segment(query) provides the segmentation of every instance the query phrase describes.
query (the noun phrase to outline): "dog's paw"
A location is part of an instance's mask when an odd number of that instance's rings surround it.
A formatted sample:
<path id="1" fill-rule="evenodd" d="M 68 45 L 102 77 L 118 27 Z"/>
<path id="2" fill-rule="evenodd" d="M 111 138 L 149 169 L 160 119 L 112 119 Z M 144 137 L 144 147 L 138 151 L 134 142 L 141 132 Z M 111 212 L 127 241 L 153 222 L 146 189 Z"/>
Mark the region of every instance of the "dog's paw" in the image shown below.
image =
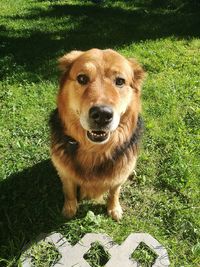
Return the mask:
<path id="1" fill-rule="evenodd" d="M 76 201 L 66 201 L 68 202 L 64 202 L 66 203 L 64 204 L 62 212 L 63 216 L 69 219 L 75 216 L 76 215 L 78 206 Z"/>
<path id="2" fill-rule="evenodd" d="M 111 208 L 113 209 L 108 209 L 108 213 L 110 217 L 111 216 L 114 220 L 118 221 L 122 218 L 123 212 L 121 207 L 120 205 L 118 206 Z"/>

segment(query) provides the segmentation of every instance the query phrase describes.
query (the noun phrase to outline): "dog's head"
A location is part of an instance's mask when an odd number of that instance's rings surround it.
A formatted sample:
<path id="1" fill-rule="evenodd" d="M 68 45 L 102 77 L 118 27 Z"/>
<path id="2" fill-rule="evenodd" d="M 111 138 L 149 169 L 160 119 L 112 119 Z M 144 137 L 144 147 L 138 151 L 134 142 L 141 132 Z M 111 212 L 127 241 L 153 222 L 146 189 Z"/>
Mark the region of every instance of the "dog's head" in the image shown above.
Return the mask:
<path id="1" fill-rule="evenodd" d="M 119 126 L 122 120 L 126 120 L 126 115 L 131 113 L 133 117 L 137 117 L 140 109 L 140 89 L 144 76 L 144 72 L 140 65 L 133 59 L 127 59 L 113 50 L 106 50 L 92 49 L 86 52 L 78 51 L 73 51 L 65 55 L 59 59 L 59 65 L 63 72 L 60 85 L 60 91 L 58 97 L 58 107 L 60 115 L 71 135 L 74 136 L 78 131 L 92 143 L 101 144 L 106 143 L 109 139 L 111 135 Z"/>

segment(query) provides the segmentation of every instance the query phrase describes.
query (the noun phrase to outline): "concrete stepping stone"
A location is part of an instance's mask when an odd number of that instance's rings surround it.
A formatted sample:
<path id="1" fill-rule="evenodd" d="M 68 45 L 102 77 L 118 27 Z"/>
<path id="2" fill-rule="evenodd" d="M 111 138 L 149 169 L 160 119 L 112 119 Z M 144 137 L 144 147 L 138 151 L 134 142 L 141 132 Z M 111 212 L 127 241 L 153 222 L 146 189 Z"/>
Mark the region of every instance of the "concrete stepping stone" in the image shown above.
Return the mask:
<path id="1" fill-rule="evenodd" d="M 124 242 L 120 245 L 116 244 L 108 235 L 104 234 L 89 233 L 84 236 L 78 243 L 73 246 L 66 240 L 66 238 L 59 233 L 53 233 L 45 238 L 44 238 L 39 241 L 43 241 L 54 244 L 61 256 L 60 260 L 53 267 L 93 267 L 84 259 L 84 255 L 90 250 L 92 243 L 98 242 L 110 256 L 110 258 L 104 267 L 138 267 L 140 266 L 138 262 L 133 260 L 131 256 L 140 244 L 143 243 L 149 247 L 157 256 L 157 257 L 152 267 L 166 267 L 170 265 L 168 254 L 165 248 L 154 238 L 150 234 L 144 233 L 133 233 L 128 236 Z M 26 258 L 22 259 L 22 267 L 31 267 L 31 257 Z"/>

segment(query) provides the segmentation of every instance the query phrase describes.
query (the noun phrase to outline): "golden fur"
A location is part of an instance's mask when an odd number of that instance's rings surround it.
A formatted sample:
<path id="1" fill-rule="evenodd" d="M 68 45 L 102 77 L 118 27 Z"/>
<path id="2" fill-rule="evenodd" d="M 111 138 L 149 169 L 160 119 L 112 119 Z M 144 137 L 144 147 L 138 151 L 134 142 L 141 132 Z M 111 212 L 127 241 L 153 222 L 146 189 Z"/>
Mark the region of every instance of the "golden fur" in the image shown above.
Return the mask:
<path id="1" fill-rule="evenodd" d="M 63 56 L 59 61 L 60 68 L 63 72 L 60 83 L 60 89 L 58 94 L 57 103 L 58 108 L 56 118 L 57 123 L 53 120 L 51 121 L 52 135 L 51 155 L 53 163 L 58 172 L 62 182 L 65 199 L 63 210 L 63 214 L 69 218 L 73 217 L 76 214 L 78 206 L 77 197 L 77 187 L 80 187 L 81 198 L 100 198 L 104 192 L 109 192 L 107 208 L 109 214 L 113 219 L 118 220 L 122 217 L 122 209 L 119 202 L 119 196 L 121 185 L 124 183 L 135 167 L 137 157 L 138 145 L 137 139 L 138 131 L 138 120 L 141 107 L 140 101 L 141 87 L 144 76 L 144 72 L 141 66 L 133 59 L 126 59 L 115 51 L 109 49 L 107 50 L 92 49 L 86 52 L 78 51 L 73 51 Z M 96 131 L 98 136 L 102 133 L 107 136 L 105 142 L 92 142 L 87 136 L 88 131 L 93 130 L 88 122 L 88 114 L 93 106 L 111 107 L 113 114 L 113 121 L 110 126 L 106 126 L 106 131 Z M 77 78 L 79 74 L 84 75 L 81 79 L 87 79 L 80 84 Z M 66 140 L 69 136 L 74 142 L 75 146 Z M 123 77 L 117 81 L 117 77 Z M 134 133 L 134 138 L 130 141 Z"/>

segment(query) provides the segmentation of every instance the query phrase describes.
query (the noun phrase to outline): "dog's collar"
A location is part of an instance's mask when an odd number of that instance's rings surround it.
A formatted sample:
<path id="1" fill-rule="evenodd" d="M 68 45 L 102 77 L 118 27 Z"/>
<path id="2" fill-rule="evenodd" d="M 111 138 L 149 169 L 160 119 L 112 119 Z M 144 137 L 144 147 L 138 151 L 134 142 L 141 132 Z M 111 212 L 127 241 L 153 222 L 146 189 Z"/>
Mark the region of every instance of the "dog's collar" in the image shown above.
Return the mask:
<path id="1" fill-rule="evenodd" d="M 62 147 L 66 153 L 72 155 L 76 156 L 75 155 L 79 147 L 79 142 L 72 137 L 68 135 L 65 135 L 64 132 L 63 126 L 59 116 L 58 109 L 57 109 L 52 112 L 52 113 L 49 121 L 53 136 L 54 136 L 54 142 L 58 144 L 59 142 L 60 144 L 60 148 Z M 121 146 L 116 148 L 113 152 L 112 158 L 115 162 L 120 156 L 124 154 L 126 150 L 135 145 L 138 143 L 143 131 L 143 121 L 141 115 L 139 115 L 138 118 L 137 122 L 137 126 L 132 135 L 130 139 L 125 141 Z"/>
<path id="2" fill-rule="evenodd" d="M 64 129 L 63 124 L 59 116 L 58 109 L 57 107 L 51 114 L 50 116 L 49 123 L 51 129 L 52 137 L 52 144 L 59 144 L 59 148 L 64 150 L 66 154 L 74 155 L 78 149 L 79 145 L 79 142 L 75 140 L 75 139 L 68 135 L 65 135 L 64 133 Z"/>
<path id="3" fill-rule="evenodd" d="M 126 141 L 120 146 L 122 147 L 118 147 L 115 152 L 113 156 L 115 157 L 117 154 L 121 154 L 125 150 L 129 147 L 127 146 L 133 145 L 137 143 L 143 129 L 143 121 L 141 116 L 139 114 L 137 122 L 137 126 L 130 139 L 128 142 Z M 77 141 L 73 138 L 71 136 L 65 135 L 65 141 L 66 141 L 69 152 L 73 153 L 76 152 L 79 147 L 79 142 Z"/>
<path id="4" fill-rule="evenodd" d="M 73 138 L 71 136 L 65 135 L 65 141 L 67 146 L 67 150 L 71 153 L 75 153 L 77 150 L 79 146 L 79 142 L 77 141 Z"/>

